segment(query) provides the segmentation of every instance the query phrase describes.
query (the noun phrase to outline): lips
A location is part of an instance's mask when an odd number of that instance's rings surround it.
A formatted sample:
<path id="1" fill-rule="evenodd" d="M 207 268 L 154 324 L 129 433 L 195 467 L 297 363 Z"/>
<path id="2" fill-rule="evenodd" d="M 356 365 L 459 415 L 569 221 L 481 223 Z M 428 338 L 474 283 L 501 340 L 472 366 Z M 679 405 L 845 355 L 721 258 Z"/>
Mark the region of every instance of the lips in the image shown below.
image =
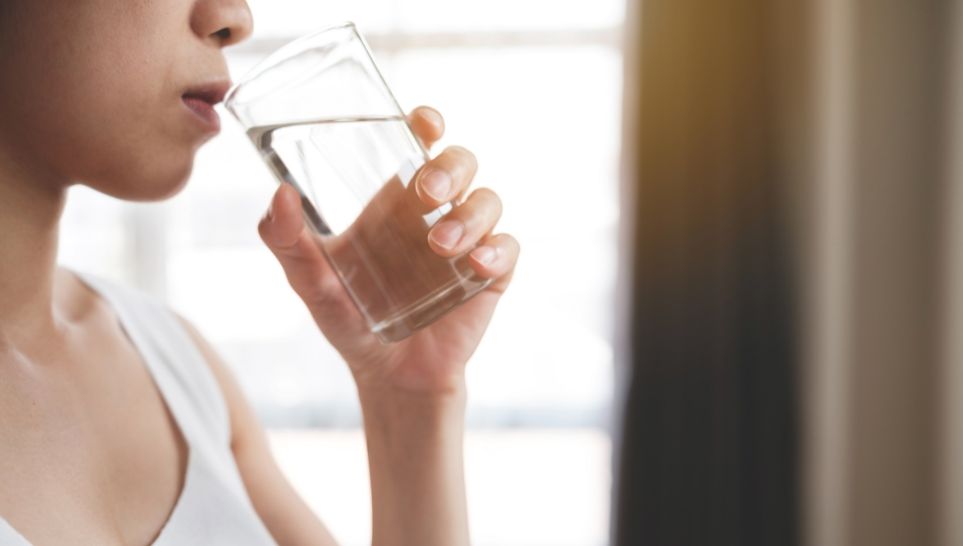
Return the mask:
<path id="1" fill-rule="evenodd" d="M 222 101 L 230 86 L 230 82 L 216 82 L 189 88 L 181 97 L 182 101 L 187 108 L 207 131 L 217 133 L 220 129 L 220 119 L 213 107 Z"/>

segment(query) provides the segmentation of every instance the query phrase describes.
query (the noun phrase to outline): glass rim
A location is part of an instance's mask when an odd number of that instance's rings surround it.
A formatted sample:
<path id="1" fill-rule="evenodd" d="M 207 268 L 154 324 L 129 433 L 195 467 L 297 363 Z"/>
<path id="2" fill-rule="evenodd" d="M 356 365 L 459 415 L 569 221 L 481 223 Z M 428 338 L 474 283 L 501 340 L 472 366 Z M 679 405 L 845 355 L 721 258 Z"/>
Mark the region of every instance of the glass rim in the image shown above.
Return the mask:
<path id="1" fill-rule="evenodd" d="M 302 49 L 305 44 L 325 34 L 341 30 L 350 30 L 360 42 L 370 57 L 371 53 L 370 48 L 358 30 L 356 24 L 352 21 L 345 21 L 327 26 L 295 39 L 275 50 L 259 61 L 233 84 L 226 93 L 222 104 L 234 115 L 233 103 L 239 89 L 282 59 L 289 58 L 297 54 L 297 50 Z"/>

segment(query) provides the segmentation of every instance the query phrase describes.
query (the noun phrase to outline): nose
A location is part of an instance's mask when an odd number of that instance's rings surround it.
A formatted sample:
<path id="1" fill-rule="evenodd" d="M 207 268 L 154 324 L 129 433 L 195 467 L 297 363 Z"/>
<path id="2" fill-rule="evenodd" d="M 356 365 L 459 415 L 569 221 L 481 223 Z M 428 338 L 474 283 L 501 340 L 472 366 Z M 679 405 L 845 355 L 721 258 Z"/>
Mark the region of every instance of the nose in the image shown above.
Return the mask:
<path id="1" fill-rule="evenodd" d="M 203 40 L 212 40 L 220 47 L 226 47 L 242 41 L 249 37 L 253 29 L 253 19 L 249 8 L 245 0 L 198 0 L 195 4 L 191 19 L 191 27 L 195 34 Z"/>

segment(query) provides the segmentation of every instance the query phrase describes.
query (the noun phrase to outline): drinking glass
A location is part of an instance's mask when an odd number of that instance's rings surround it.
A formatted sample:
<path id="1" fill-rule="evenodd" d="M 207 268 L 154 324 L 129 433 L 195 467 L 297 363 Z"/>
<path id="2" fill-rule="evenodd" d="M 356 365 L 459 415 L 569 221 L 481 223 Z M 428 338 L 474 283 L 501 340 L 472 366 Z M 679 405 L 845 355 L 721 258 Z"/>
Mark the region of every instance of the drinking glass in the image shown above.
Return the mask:
<path id="1" fill-rule="evenodd" d="M 427 244 L 428 231 L 458 200 L 430 210 L 416 195 L 413 181 L 429 156 L 406 122 L 405 116 L 376 65 L 368 45 L 350 21 L 298 39 L 276 51 L 247 74 L 230 91 L 224 104 L 243 127 L 279 183 L 290 183 L 300 194 L 304 218 L 318 245 L 373 333 L 384 343 L 401 340 L 484 289 L 492 281 L 476 275 L 468 262 L 467 252 L 454 258 L 439 257 Z"/>

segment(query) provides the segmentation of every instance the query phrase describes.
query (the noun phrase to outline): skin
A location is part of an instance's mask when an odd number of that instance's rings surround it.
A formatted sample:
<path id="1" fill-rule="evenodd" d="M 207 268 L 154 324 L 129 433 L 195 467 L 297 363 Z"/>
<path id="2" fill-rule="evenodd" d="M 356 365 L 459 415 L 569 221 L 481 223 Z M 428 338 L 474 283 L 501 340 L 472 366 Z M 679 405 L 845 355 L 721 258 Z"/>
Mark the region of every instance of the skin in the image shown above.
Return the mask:
<path id="1" fill-rule="evenodd" d="M 222 49 L 246 38 L 251 31 L 251 15 L 242 0 L 5 0 L 0 3 L 0 207 L 0 479 L 0 514 L 33 544 L 149 544 L 160 532 L 181 492 L 187 448 L 136 350 L 119 326 L 112 309 L 56 261 L 59 221 L 68 187 L 79 183 L 123 200 L 160 200 L 178 193 L 188 177 L 196 150 L 213 135 L 180 100 L 189 86 L 227 79 Z M 502 206 L 491 190 L 468 190 L 478 164 L 468 150 L 454 146 L 441 152 L 415 179 L 415 195 L 427 208 L 467 195 L 432 231 L 426 244 L 440 256 L 460 255 L 480 243 L 469 262 L 479 275 L 496 279 L 487 290 L 403 342 L 385 346 L 372 336 L 302 222 L 296 191 L 280 186 L 257 230 L 283 267 L 292 288 L 304 301 L 323 335 L 341 352 L 356 381 L 363 412 L 372 487 L 374 544 L 453 545 L 468 543 L 461 447 L 465 404 L 464 364 L 479 343 L 500 297 L 509 284 L 520 247 L 512 236 L 492 233 Z M 271 455 L 264 432 L 224 362 L 197 329 L 182 319 L 217 378 L 231 415 L 232 450 L 253 506 L 280 544 L 334 544 L 332 537 L 285 480 Z M 407 119 L 427 147 L 443 135 L 444 123 L 437 111 L 422 106 Z M 430 192 L 428 170 L 448 174 L 448 190 Z M 464 236 L 449 245 L 440 235 L 459 224 Z M 486 254 L 495 256 L 489 263 L 477 259 Z"/>

